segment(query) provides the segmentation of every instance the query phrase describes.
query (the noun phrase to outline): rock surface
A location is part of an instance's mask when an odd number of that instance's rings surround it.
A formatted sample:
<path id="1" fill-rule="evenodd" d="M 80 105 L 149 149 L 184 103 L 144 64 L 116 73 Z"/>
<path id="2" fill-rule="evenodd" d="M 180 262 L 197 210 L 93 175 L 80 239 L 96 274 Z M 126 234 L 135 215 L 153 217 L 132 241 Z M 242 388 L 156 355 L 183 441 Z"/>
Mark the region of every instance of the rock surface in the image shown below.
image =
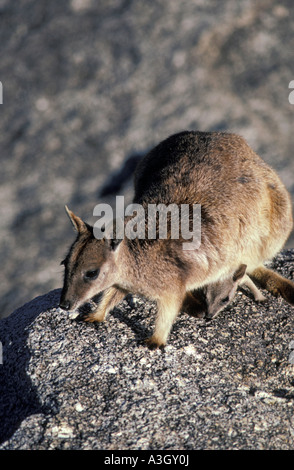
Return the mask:
<path id="1" fill-rule="evenodd" d="M 268 300 L 265 304 L 256 304 L 245 290 L 240 290 L 231 305 L 210 323 L 181 314 L 175 322 L 167 347 L 163 350 L 149 351 L 141 341 L 152 331 L 155 312 L 154 305 L 142 299 L 127 297 L 109 316 L 108 321 L 101 325 L 90 324 L 70 319 L 68 314 L 58 309 L 59 289 L 31 301 L 0 322 L 0 337 L 3 347 L 3 363 L 0 367 L 0 383 L 1 449 L 83 449 L 124 450 L 257 449 L 293 449 L 294 443 L 294 326 L 293 307 L 265 293 Z M 289 250 L 279 254 L 272 264 L 273 268 L 290 279 L 294 279 L 294 250 Z"/>
<path id="2" fill-rule="evenodd" d="M 71 228 L 63 209 L 65 204 L 90 223 L 94 207 L 99 202 L 113 202 L 113 195 L 101 200 L 99 192 L 108 178 L 119 169 L 127 158 L 137 152 L 144 152 L 169 135 L 184 129 L 225 130 L 240 133 L 261 156 L 277 170 L 293 196 L 294 105 L 289 103 L 289 83 L 293 79 L 294 21 L 292 0 L 234 1 L 149 0 L 145 2 L 118 0 L 28 0 L 20 1 L 0 0 L 0 80 L 3 85 L 3 102 L 0 106 L 0 137 L 1 159 L 0 186 L 0 316 L 8 315 L 18 307 L 38 295 L 60 287 L 62 271 L 59 264 L 72 239 Z M 129 194 L 126 185 L 119 189 L 119 194 Z M 294 247 L 293 236 L 287 246 Z"/>

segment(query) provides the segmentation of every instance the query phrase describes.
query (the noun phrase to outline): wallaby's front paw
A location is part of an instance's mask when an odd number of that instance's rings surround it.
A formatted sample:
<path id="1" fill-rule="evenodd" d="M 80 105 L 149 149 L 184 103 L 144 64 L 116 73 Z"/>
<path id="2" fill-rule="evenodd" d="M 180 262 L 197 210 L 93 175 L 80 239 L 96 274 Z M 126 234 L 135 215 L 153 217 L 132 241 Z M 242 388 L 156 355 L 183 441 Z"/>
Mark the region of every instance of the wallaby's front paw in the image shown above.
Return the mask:
<path id="1" fill-rule="evenodd" d="M 82 316 L 83 321 L 90 322 L 90 323 L 97 322 L 103 322 L 105 318 L 105 316 L 99 315 L 95 312 L 91 312 Z"/>
<path id="2" fill-rule="evenodd" d="M 154 335 L 152 335 L 152 336 L 146 339 L 145 342 L 149 348 L 150 349 L 165 348 L 163 347 L 167 344 L 166 343 L 160 340 Z"/>

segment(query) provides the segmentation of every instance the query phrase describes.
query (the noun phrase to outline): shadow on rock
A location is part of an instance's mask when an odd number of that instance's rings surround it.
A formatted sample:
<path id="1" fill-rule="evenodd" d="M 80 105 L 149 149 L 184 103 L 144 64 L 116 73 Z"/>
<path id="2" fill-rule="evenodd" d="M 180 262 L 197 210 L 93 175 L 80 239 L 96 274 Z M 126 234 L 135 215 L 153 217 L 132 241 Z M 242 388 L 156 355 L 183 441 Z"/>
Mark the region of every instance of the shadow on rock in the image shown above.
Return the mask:
<path id="1" fill-rule="evenodd" d="M 20 310 L 17 310 L 7 318 L 0 321 L 0 340 L 2 345 L 3 357 L 0 366 L 0 443 L 2 443 L 11 437 L 24 419 L 29 416 L 34 414 L 43 413 L 47 414 L 56 412 L 52 403 L 44 405 L 40 404 L 36 391 L 27 373 L 28 364 L 30 359 L 30 352 L 27 345 L 27 338 L 30 326 L 42 311 L 43 312 L 47 310 L 58 303 L 60 291 L 59 289 L 52 292 L 51 296 L 46 297 L 46 301 L 40 302 L 39 297 L 30 302 Z M 26 315 L 23 315 L 24 307 Z"/>

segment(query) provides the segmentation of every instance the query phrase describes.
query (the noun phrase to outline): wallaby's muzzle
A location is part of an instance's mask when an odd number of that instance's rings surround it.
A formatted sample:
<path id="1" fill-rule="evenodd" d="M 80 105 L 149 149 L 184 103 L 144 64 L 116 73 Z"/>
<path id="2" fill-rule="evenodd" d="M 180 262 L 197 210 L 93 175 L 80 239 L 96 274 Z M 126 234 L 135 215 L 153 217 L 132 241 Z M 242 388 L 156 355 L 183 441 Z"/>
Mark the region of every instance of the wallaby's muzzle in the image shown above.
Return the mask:
<path id="1" fill-rule="evenodd" d="M 59 304 L 59 307 L 63 309 L 63 310 L 67 310 L 67 311 L 71 309 L 71 305 L 69 301 L 67 300 L 61 300 Z"/>
<path id="2" fill-rule="evenodd" d="M 65 289 L 63 289 L 61 293 L 59 305 L 60 308 L 64 310 L 69 311 L 74 309 L 74 301 L 69 299 L 68 296 L 68 295 L 65 291 Z"/>

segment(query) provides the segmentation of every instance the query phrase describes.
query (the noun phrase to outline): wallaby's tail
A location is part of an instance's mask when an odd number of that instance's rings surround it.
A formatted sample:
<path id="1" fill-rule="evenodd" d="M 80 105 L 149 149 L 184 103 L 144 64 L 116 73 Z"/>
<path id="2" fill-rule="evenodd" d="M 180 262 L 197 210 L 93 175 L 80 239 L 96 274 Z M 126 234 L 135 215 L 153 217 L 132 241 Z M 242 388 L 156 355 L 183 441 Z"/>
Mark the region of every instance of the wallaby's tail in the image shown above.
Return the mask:
<path id="1" fill-rule="evenodd" d="M 286 301 L 293 305 L 294 305 L 294 283 L 287 279 L 283 277 L 279 274 L 271 270 L 264 267 L 259 267 L 249 274 L 250 277 L 260 285 L 260 287 L 264 288 L 274 295 L 277 296 L 281 295 Z"/>

